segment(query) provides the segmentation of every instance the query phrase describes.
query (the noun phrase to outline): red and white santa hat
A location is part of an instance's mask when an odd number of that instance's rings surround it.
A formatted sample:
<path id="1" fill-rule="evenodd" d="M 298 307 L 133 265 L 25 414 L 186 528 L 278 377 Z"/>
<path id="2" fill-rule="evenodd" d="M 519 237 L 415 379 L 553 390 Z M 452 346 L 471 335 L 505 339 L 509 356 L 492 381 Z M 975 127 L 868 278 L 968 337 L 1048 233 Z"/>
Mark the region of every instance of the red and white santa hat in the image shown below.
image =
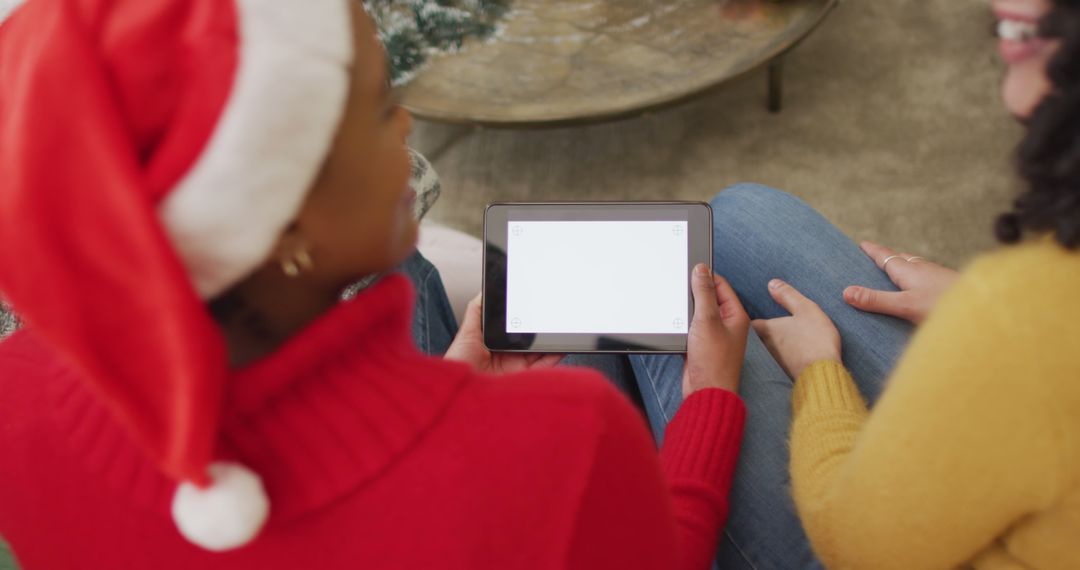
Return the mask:
<path id="1" fill-rule="evenodd" d="M 212 463 L 227 371 L 224 343 L 205 307 L 205 301 L 227 290 L 266 260 L 281 233 L 296 214 L 323 163 L 345 110 L 353 52 L 350 0 L 26 0 L 0 23 L 0 290 L 32 330 L 55 346 L 85 377 L 92 388 L 155 464 L 178 483 L 172 513 L 180 532 L 192 542 L 211 550 L 235 548 L 257 536 L 270 507 L 257 475 L 237 464 Z"/>

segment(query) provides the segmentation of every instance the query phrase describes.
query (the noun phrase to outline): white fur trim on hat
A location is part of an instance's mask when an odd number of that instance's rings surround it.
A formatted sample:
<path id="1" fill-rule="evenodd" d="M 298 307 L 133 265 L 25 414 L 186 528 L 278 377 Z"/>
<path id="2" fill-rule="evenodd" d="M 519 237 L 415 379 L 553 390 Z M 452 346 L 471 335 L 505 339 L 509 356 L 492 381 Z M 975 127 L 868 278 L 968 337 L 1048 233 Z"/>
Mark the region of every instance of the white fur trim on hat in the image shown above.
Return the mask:
<path id="1" fill-rule="evenodd" d="M 12 12 L 26 0 L 0 0 L 0 23 L 3 23 Z"/>
<path id="2" fill-rule="evenodd" d="M 172 516 L 179 531 L 190 542 L 207 550 L 217 552 L 234 549 L 248 543 L 258 535 L 269 515 L 269 502 L 260 479 L 255 473 L 241 465 L 233 463 L 218 462 L 212 464 L 208 469 L 212 482 L 210 487 L 202 490 L 190 483 L 182 483 L 174 495 L 172 506 Z"/>
<path id="3" fill-rule="evenodd" d="M 328 153 L 344 112 L 349 89 L 349 68 L 353 60 L 352 28 L 348 0 L 237 0 L 240 42 L 237 73 L 232 91 L 210 140 L 191 170 L 162 203 L 159 215 L 201 298 L 212 298 L 223 292 L 260 265 L 269 256 L 280 235 L 299 210 Z"/>

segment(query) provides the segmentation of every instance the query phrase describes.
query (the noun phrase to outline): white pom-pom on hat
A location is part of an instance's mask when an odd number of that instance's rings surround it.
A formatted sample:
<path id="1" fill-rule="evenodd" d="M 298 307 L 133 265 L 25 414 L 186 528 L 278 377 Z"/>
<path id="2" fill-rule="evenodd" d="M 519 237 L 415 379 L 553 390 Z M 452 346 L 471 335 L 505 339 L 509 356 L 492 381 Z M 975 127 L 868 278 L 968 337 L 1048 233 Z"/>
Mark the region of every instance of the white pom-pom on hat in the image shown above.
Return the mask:
<path id="1" fill-rule="evenodd" d="M 172 515 L 179 532 L 190 542 L 206 550 L 218 552 L 234 549 L 245 545 L 255 538 L 264 525 L 269 515 L 269 501 L 259 476 L 239 463 L 215 462 L 207 468 L 213 484 L 203 490 L 186 481 L 179 486 L 173 498 Z"/>

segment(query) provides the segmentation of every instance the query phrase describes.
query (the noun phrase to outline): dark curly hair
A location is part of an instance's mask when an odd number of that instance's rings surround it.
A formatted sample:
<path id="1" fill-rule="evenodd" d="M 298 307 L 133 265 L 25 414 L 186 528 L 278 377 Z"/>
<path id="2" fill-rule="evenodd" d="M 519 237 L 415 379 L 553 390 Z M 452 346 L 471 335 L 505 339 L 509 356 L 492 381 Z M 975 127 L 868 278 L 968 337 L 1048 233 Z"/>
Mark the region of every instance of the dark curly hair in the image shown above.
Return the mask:
<path id="1" fill-rule="evenodd" d="M 1060 48 L 1049 63 L 1047 72 L 1054 89 L 1036 109 L 1027 122 L 1027 134 L 1019 146 L 1017 154 L 1019 173 L 1029 187 L 1014 203 L 1012 211 L 999 216 L 995 229 L 997 237 L 1003 243 L 1017 243 L 1026 233 L 1050 233 L 1066 248 L 1074 249 L 1080 246 L 1080 0 L 1055 0 L 1053 10 L 1040 24 L 1040 36 L 1061 40 Z"/>

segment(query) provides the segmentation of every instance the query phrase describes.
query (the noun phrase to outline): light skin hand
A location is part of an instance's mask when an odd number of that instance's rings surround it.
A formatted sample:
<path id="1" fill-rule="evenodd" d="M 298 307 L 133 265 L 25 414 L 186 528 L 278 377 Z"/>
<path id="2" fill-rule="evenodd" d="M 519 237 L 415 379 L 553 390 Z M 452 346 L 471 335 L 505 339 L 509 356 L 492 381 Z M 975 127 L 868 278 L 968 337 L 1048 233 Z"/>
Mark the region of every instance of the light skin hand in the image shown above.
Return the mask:
<path id="1" fill-rule="evenodd" d="M 848 287 L 844 292 L 845 302 L 860 310 L 893 316 L 918 324 L 924 321 L 942 294 L 955 282 L 959 275 L 957 271 L 923 260 L 907 261 L 913 255 L 905 253 L 898 253 L 891 249 L 871 242 L 862 242 L 861 248 L 889 277 L 902 290 L 898 292 L 883 291 L 857 286 Z M 893 256 L 900 256 L 893 259 L 885 267 L 885 261 Z"/>
<path id="2" fill-rule="evenodd" d="M 468 304 L 463 322 L 455 338 L 445 354 L 445 359 L 458 361 L 470 364 L 477 371 L 494 374 L 508 374 L 533 369 L 541 369 L 554 367 L 563 359 L 564 355 L 552 354 L 522 353 L 491 353 L 484 344 L 482 328 L 482 296 L 479 295 Z"/>
<path id="3" fill-rule="evenodd" d="M 749 318 L 730 284 L 720 276 L 712 274 L 704 264 L 699 264 L 693 271 L 691 287 L 695 303 L 695 311 L 690 327 L 688 338 L 688 349 L 682 384 L 685 398 L 702 389 L 717 388 L 737 392 L 746 347 L 749 328 Z"/>
<path id="4" fill-rule="evenodd" d="M 775 278 L 768 284 L 771 297 L 789 312 L 792 316 L 763 320 L 753 320 L 752 326 L 772 355 L 792 379 L 796 379 L 809 365 L 822 360 L 841 361 L 841 338 L 834 324 L 818 305 L 803 295 L 793 286 Z"/>

